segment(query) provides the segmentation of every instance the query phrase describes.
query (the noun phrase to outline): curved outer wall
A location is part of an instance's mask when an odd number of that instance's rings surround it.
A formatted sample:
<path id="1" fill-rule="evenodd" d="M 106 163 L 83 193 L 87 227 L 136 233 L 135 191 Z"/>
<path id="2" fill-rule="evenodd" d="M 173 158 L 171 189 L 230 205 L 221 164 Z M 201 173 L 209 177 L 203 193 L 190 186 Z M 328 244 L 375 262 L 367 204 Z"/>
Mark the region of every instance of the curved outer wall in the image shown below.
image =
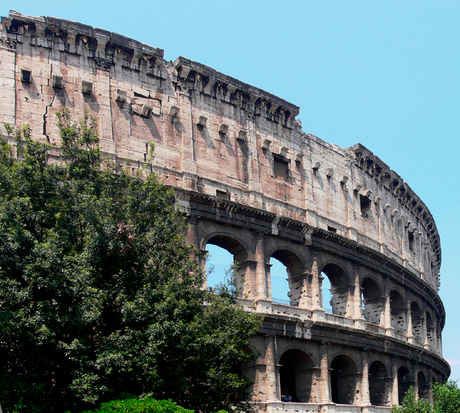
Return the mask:
<path id="1" fill-rule="evenodd" d="M 305 411 L 360 411 L 361 406 L 375 412 L 399 401 L 409 385 L 414 385 L 421 397 L 432 398 L 431 384 L 449 377 L 449 365 L 442 359 L 441 332 L 446 318 L 438 292 L 441 256 L 439 236 L 431 213 L 403 179 L 361 144 L 344 149 L 303 132 L 296 106 L 266 92 L 222 74 L 206 66 L 179 56 L 174 63 L 163 60 L 163 51 L 110 32 L 59 19 L 29 17 L 13 12 L 0 25 L 0 120 L 19 127 L 30 124 L 33 138 L 55 144 L 54 156 L 59 157 L 59 138 L 55 113 L 67 105 L 76 120 L 86 108 L 97 116 L 102 150 L 130 174 L 159 171 L 165 184 L 177 188 L 178 204 L 190 218 L 188 240 L 203 252 L 209 242 L 229 250 L 239 263 L 237 281 L 241 303 L 250 310 L 267 313 L 260 334 L 252 340 L 252 350 L 260 355 L 256 363 L 243 369 L 254 379 L 253 399 L 266 411 L 287 411 L 301 408 Z M 269 258 L 275 257 L 287 266 L 291 301 L 279 305 L 272 300 Z M 322 286 L 325 276 L 331 281 L 331 310 L 323 301 Z M 155 157 L 150 160 L 149 145 L 155 142 Z M 293 403 L 279 401 L 289 392 Z"/>

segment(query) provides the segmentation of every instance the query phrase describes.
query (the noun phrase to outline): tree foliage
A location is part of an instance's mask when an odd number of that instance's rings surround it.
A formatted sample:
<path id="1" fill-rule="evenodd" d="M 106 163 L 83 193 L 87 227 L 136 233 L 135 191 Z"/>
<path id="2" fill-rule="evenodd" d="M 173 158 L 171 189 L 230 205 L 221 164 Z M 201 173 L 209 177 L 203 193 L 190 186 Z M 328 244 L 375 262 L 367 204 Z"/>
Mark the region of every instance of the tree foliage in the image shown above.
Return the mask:
<path id="1" fill-rule="evenodd" d="M 435 383 L 433 388 L 434 398 L 434 403 L 431 403 L 423 399 L 417 399 L 413 388 L 409 389 L 405 396 L 401 406 L 393 406 L 392 413 L 456 413 L 460 412 L 460 390 L 455 381 L 449 381 L 443 385 Z"/>
<path id="2" fill-rule="evenodd" d="M 153 173 L 143 180 L 114 172 L 110 165 L 103 168 L 93 119 L 87 115 L 78 123 L 71 122 L 68 110 L 59 115 L 62 143 L 61 152 L 66 162 L 50 162 L 50 146 L 30 140 L 27 129 L 17 135 L 16 151 L 0 139 L 0 353 L 0 399 L 4 411 L 26 412 L 77 410 L 127 395 L 149 395 L 159 398 L 171 398 L 184 407 L 206 412 L 227 409 L 244 410 L 248 380 L 239 373 L 239 368 L 251 358 L 245 351 L 249 337 L 257 331 L 261 321 L 260 317 L 243 311 L 229 294 L 214 295 L 200 288 L 203 280 L 192 250 L 183 240 L 184 223 L 174 208 L 174 193 L 163 186 Z"/>
<path id="3" fill-rule="evenodd" d="M 424 399 L 418 399 L 412 386 L 406 393 L 404 397 L 403 402 L 401 406 L 393 406 L 392 413 L 433 413 L 432 404 L 428 401 Z"/>
<path id="4" fill-rule="evenodd" d="M 456 413 L 460 412 L 460 390 L 457 385 L 457 382 L 451 380 L 443 385 L 435 384 L 434 387 L 435 402 L 434 403 L 434 413 Z"/>

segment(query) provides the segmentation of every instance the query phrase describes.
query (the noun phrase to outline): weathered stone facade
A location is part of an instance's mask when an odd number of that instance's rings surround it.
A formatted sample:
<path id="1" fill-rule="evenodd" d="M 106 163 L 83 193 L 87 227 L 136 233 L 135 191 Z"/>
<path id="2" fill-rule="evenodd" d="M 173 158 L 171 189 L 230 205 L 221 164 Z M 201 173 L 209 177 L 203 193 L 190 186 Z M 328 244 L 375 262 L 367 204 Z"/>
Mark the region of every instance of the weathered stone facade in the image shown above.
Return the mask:
<path id="1" fill-rule="evenodd" d="M 180 56 L 174 63 L 163 60 L 163 51 L 110 32 L 59 19 L 29 17 L 13 12 L 0 21 L 0 121 L 19 127 L 29 123 L 34 139 L 52 142 L 59 157 L 59 139 L 55 113 L 67 105 L 76 119 L 87 109 L 98 117 L 102 150 L 129 174 L 157 170 L 166 184 L 177 188 L 179 206 L 189 218 L 188 241 L 204 252 L 207 244 L 216 244 L 230 251 L 239 263 L 237 278 L 240 301 L 248 310 L 267 313 L 259 335 L 253 339 L 251 349 L 259 355 L 257 361 L 243 370 L 254 379 L 253 398 L 264 412 L 352 412 L 388 410 L 388 406 L 399 401 L 411 384 L 421 397 L 432 398 L 432 382 L 446 380 L 450 370 L 441 353 L 441 334 L 446 315 L 438 291 L 441 256 L 439 236 L 431 213 L 406 182 L 361 144 L 343 149 L 302 131 L 296 105 Z M 272 302 L 270 257 L 278 258 L 289 269 L 290 305 Z M 326 276 L 331 283 L 332 311 L 326 312 L 322 297 L 322 281 Z M 281 402 L 282 393 L 290 393 L 294 402 Z M 155 143 L 155 158 L 149 158 L 149 144 Z"/>

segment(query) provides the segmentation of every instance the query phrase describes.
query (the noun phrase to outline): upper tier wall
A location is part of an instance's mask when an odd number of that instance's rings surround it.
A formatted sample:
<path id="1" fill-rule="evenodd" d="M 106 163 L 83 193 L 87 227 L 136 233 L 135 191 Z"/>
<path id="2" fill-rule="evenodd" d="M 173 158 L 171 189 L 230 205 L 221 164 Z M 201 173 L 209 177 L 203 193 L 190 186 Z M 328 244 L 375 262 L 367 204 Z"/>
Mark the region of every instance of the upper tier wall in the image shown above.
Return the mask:
<path id="1" fill-rule="evenodd" d="M 400 177 L 378 158 L 360 144 L 344 149 L 302 131 L 301 122 L 295 119 L 299 111 L 298 107 L 269 93 L 222 74 L 208 67 L 181 57 L 173 63 L 163 60 L 163 51 L 110 32 L 59 19 L 30 17 L 11 12 L 9 18 L 2 18 L 0 29 L 0 121 L 18 126 L 30 124 L 33 138 L 60 145 L 55 113 L 65 106 L 70 107 L 75 120 L 87 108 L 97 116 L 102 149 L 131 173 L 151 165 L 161 173 L 166 184 L 223 198 L 274 213 L 273 229 L 284 216 L 305 223 L 306 243 L 312 228 L 321 228 L 358 242 L 386 255 L 407 268 L 435 289 L 439 287 L 439 270 L 441 261 L 440 240 L 432 215 L 421 200 Z M 149 161 L 149 142 L 155 142 L 155 158 Z"/>

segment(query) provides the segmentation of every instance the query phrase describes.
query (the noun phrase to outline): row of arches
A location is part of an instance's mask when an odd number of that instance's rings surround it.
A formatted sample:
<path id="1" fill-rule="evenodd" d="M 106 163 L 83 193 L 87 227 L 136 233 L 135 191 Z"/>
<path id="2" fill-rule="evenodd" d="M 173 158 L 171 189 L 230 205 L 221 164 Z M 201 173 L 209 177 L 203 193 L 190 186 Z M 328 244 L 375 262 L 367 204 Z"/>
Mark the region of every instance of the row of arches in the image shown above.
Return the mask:
<path id="1" fill-rule="evenodd" d="M 327 313 L 356 319 L 363 318 L 366 322 L 394 330 L 398 334 L 409 337 L 410 341 L 419 343 L 436 352 L 440 346 L 440 327 L 428 306 L 413 298 L 399 287 L 384 285 L 384 281 L 375 275 L 359 275 L 357 282 L 340 263 L 327 260 L 323 263 L 318 263 L 318 290 L 316 296 L 311 285 L 306 285 L 305 280 L 310 274 L 306 269 L 311 263 L 306 264 L 293 250 L 279 248 L 270 252 L 268 263 L 264 255 L 263 282 L 267 298 L 274 303 L 313 309 L 315 303 Z M 235 286 L 239 295 L 246 298 L 260 290 L 260 278 L 248 276 L 248 267 L 259 264 L 251 261 L 247 250 L 240 242 L 228 235 L 219 234 L 208 238 L 205 248 L 210 251 L 211 258 L 208 262 L 208 288 L 218 288 L 218 284 L 224 280 L 223 271 L 235 262 L 234 275 Z M 209 270 L 210 265 L 214 267 L 214 271 Z"/>
<path id="2" fill-rule="evenodd" d="M 425 372 L 421 371 L 411 373 L 406 366 L 400 366 L 392 372 L 382 360 L 373 360 L 369 365 L 361 366 L 361 372 L 355 361 L 347 355 L 343 354 L 334 357 L 329 365 L 329 401 L 337 404 L 352 405 L 362 403 L 364 397 L 359 395 L 362 388 L 363 376 L 366 375 L 368 389 L 368 402 L 375 406 L 390 406 L 397 401 L 400 405 L 410 386 L 415 387 L 418 398 L 430 399 L 430 385 Z M 279 384 L 281 401 L 285 400 L 287 395 L 292 402 L 309 403 L 318 401 L 313 389 L 320 379 L 320 369 L 315 367 L 311 357 L 300 349 L 289 349 L 279 359 Z"/>

